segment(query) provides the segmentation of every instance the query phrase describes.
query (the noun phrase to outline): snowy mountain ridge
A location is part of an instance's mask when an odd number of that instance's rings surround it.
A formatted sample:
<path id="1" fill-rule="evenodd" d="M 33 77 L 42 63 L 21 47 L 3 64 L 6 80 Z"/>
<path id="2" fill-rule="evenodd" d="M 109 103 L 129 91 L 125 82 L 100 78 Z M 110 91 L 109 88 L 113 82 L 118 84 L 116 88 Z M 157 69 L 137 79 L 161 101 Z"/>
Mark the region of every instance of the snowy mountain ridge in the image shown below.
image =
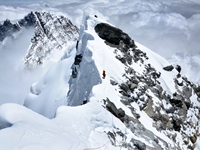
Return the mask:
<path id="1" fill-rule="evenodd" d="M 66 49 L 66 47 L 70 48 L 70 47 L 77 39 L 79 35 L 79 30 L 75 25 L 74 26 L 70 20 L 63 16 L 55 16 L 52 14 L 45 12 L 36 12 L 32 14 L 34 14 L 36 21 L 36 28 L 35 33 L 32 39 L 31 40 L 31 44 L 25 57 L 25 64 L 28 69 L 32 69 L 44 63 L 49 57 L 55 61 L 58 61 L 63 54 L 63 49 Z M 55 51 L 56 53 L 59 56 L 55 56 Z"/>
<path id="2" fill-rule="evenodd" d="M 17 32 L 18 32 L 23 28 L 27 28 L 34 27 L 36 23 L 36 19 L 33 12 L 30 13 L 22 19 L 18 21 L 15 23 L 13 23 L 8 19 L 3 22 L 3 24 L 0 24 L 0 42 L 4 42 L 2 41 L 6 39 L 5 38 L 9 36 L 14 37 L 13 35 Z"/>
<path id="3" fill-rule="evenodd" d="M 32 85 L 31 90 L 25 101 L 25 107 L 14 104 L 5 104 L 0 107 L 0 144 L 5 149 L 49 149 L 86 149 L 93 148 L 114 149 L 137 149 L 141 150 L 150 149 L 166 149 L 164 150 L 178 149 L 182 150 L 195 148 L 197 138 L 199 135 L 199 116 L 200 104 L 198 96 L 199 88 L 191 82 L 181 75 L 179 67 L 174 68 L 163 58 L 140 44 L 135 42 L 126 34 L 121 30 L 102 20 L 93 16 L 88 16 L 80 30 L 80 35 L 76 46 L 72 49 L 66 49 L 66 53 L 58 63 L 50 69 L 42 79 Z M 102 80 L 102 71 L 106 69 L 106 78 Z M 11 138 L 11 132 L 18 132 L 15 138 Z M 9 138 L 12 145 L 6 142 Z M 88 102 L 84 105 L 80 105 L 86 102 Z M 30 143 L 34 141 L 34 145 Z"/>

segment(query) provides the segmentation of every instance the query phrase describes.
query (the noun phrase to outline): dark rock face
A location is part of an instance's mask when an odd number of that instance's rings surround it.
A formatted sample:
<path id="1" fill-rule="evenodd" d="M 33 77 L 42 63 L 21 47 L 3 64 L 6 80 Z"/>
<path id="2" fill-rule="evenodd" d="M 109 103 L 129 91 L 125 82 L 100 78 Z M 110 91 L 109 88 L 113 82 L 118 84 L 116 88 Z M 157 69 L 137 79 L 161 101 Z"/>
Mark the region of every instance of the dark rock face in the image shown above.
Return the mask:
<path id="1" fill-rule="evenodd" d="M 106 42 L 107 42 L 114 45 L 122 45 L 122 49 L 126 50 L 130 48 L 134 48 L 136 46 L 134 42 L 128 35 L 129 34 L 124 33 L 123 31 L 119 29 L 109 25 L 109 24 L 104 23 L 100 23 L 95 26 L 95 30 L 102 39 L 106 40 Z"/>
<path id="2" fill-rule="evenodd" d="M 117 109 L 114 103 L 112 102 L 108 99 L 106 101 L 107 104 L 106 105 L 107 110 L 111 112 L 112 114 L 118 118 L 122 119 L 125 115 L 125 113 L 123 109 L 121 108 Z"/>
<path id="3" fill-rule="evenodd" d="M 18 22 L 20 26 L 27 27 L 25 28 L 34 27 L 36 24 L 36 18 L 33 12 L 30 13 Z"/>
<path id="4" fill-rule="evenodd" d="M 98 24 L 95 28 L 95 30 L 99 35 L 102 39 L 104 39 L 109 42 L 116 45 L 119 45 L 120 40 L 122 35 L 122 31 L 119 29 L 113 27 L 107 24 L 101 23 L 102 24 Z"/>
<path id="5" fill-rule="evenodd" d="M 131 140 L 131 141 L 135 147 L 136 146 L 139 150 L 146 150 L 146 144 L 138 140 L 134 139 Z"/>
<path id="6" fill-rule="evenodd" d="M 169 71 L 171 71 L 175 68 L 171 65 L 169 66 L 167 66 L 163 68 L 164 70 Z"/>
<path id="7" fill-rule="evenodd" d="M 75 65 L 79 65 L 82 59 L 82 55 L 80 54 L 78 55 L 76 55 L 74 63 Z"/>
<path id="8" fill-rule="evenodd" d="M 181 70 L 181 66 L 177 65 L 176 68 L 176 69 L 180 74 Z"/>
<path id="9" fill-rule="evenodd" d="M 12 36 L 13 33 L 19 31 L 20 29 L 19 25 L 17 24 L 13 24 L 10 22 L 11 21 L 7 19 L 2 25 L 0 23 L 0 41 L 2 41 L 8 36 Z"/>
<path id="10" fill-rule="evenodd" d="M 75 56 L 74 64 L 72 66 L 72 77 L 75 78 L 77 77 L 79 68 L 80 68 L 80 64 L 82 60 L 82 55 L 80 54 Z"/>

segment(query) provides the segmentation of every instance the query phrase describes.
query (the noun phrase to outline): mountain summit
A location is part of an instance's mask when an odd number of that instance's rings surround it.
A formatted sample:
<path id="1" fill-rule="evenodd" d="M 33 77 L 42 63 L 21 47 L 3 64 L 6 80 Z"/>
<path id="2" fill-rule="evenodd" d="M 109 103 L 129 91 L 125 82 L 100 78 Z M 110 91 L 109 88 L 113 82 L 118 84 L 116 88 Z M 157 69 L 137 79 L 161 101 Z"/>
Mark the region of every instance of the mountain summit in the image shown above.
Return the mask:
<path id="1" fill-rule="evenodd" d="M 199 94 L 199 88 L 180 74 L 181 66 L 173 66 L 163 58 L 130 38 L 128 34 L 107 22 L 95 16 L 86 16 L 85 23 L 80 28 L 80 34 L 76 44 L 70 49 L 66 48 L 65 53 L 55 65 L 37 82 L 32 85 L 30 92 L 25 101 L 26 107 L 14 104 L 4 104 L 0 108 L 0 145 L 3 145 L 4 149 L 17 149 L 21 148 L 28 149 L 34 148 L 45 149 L 69 149 L 76 150 L 99 149 L 101 148 L 109 150 L 117 149 L 121 150 L 125 149 L 148 150 L 152 149 L 167 150 L 179 150 L 194 149 L 196 145 L 196 141 L 199 134 L 199 113 L 200 109 Z M 19 132 L 14 139 L 10 137 L 13 131 Z M 8 139 L 13 144 L 6 144 Z M 106 75 L 102 78 L 103 70 Z M 34 145 L 30 144 L 34 141 Z"/>
<path id="2" fill-rule="evenodd" d="M 74 26 L 70 20 L 63 16 L 55 16 L 49 13 L 45 12 L 36 12 L 32 14 L 34 14 L 36 22 L 36 28 L 35 33 L 32 39 L 31 40 L 31 44 L 25 57 L 25 62 L 26 68 L 31 69 L 32 69 L 42 64 L 51 56 L 58 51 L 57 54 L 61 53 L 60 55 L 54 58 L 56 62 L 57 61 L 59 60 L 59 56 L 64 54 L 63 53 L 63 49 L 69 48 L 77 39 L 79 34 L 79 30 L 75 25 Z"/>

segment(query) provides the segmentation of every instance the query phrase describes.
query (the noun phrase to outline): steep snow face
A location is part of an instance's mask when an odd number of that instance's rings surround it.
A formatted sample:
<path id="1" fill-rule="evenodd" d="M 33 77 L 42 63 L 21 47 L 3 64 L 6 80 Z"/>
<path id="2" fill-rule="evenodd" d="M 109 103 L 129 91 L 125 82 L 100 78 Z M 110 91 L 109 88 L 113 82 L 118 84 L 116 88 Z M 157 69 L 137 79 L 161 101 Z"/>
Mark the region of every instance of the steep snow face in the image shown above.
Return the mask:
<path id="1" fill-rule="evenodd" d="M 49 13 L 43 12 L 36 12 L 34 13 L 36 20 L 36 29 L 35 34 L 31 40 L 31 44 L 25 57 L 25 62 L 26 68 L 31 69 L 32 69 L 45 62 L 45 60 L 54 61 L 52 62 L 57 62 L 64 53 L 66 48 L 70 48 L 74 43 L 77 39 L 79 34 L 79 29 L 75 26 L 72 24 L 70 20 L 63 16 L 55 16 Z"/>

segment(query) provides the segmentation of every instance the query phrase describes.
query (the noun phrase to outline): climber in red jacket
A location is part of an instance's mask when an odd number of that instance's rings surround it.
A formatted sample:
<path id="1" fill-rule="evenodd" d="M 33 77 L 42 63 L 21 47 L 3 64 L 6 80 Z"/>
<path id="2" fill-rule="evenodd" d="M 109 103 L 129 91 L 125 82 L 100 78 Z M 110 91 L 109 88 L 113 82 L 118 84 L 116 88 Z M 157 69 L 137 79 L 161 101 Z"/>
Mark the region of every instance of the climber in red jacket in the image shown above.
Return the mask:
<path id="1" fill-rule="evenodd" d="M 102 76 L 103 74 L 103 79 L 105 79 L 106 75 L 105 69 L 104 71 L 103 69 L 103 73 Z"/>

